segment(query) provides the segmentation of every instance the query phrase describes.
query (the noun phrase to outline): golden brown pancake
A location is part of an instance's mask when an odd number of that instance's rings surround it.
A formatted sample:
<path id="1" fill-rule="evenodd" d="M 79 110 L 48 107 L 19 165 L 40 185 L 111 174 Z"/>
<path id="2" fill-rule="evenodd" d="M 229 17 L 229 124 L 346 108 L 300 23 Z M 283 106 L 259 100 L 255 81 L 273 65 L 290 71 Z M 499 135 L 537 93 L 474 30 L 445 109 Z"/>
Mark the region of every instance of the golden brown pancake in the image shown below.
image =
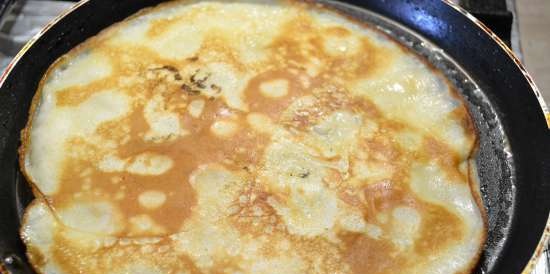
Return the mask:
<path id="1" fill-rule="evenodd" d="M 375 29 L 319 5 L 294 1 L 173 1 L 141 12 L 109 28 L 70 51 L 50 67 L 37 91 L 21 149 L 21 166 L 38 197 L 26 210 L 21 233 L 32 264 L 39 273 L 190 273 L 341 273 L 469 273 L 477 260 L 486 234 L 473 157 L 477 138 L 465 105 L 448 81 L 422 59 Z"/>

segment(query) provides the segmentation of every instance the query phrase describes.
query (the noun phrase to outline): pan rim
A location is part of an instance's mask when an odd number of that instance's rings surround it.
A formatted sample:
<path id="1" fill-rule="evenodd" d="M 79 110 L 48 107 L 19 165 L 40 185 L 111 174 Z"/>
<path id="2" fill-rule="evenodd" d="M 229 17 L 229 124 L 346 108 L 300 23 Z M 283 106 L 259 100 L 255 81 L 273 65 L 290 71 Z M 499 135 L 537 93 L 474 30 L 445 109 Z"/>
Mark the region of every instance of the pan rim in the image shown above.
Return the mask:
<path id="1" fill-rule="evenodd" d="M 4 83 L 11 73 L 14 68 L 17 64 L 27 52 L 44 34 L 65 17 L 74 12 L 79 8 L 92 0 L 81 0 L 71 7 L 50 21 L 22 47 L 10 62 L 5 69 L 0 75 L 0 87 L 2 87 Z"/>
<path id="2" fill-rule="evenodd" d="M 515 64 L 527 81 L 538 102 L 547 123 L 548 130 L 550 130 L 550 111 L 544 99 L 540 90 L 534 81 L 532 77 L 518 57 L 496 34 L 477 18 L 467 11 L 450 0 L 442 0 L 442 2 L 455 10 L 464 16 L 477 26 L 476 27 L 482 31 L 494 41 L 508 56 Z M 17 64 L 34 44 L 48 31 L 55 25 L 64 18 L 92 0 L 81 0 L 61 14 L 56 17 L 46 25 L 25 44 L 18 52 L 5 69 L 0 75 L 0 88 L 1 88 Z M 531 274 L 535 268 L 541 256 L 546 245 L 550 240 L 550 215 L 549 213 L 544 231 L 535 249 L 531 258 L 521 273 L 524 274 Z M 4 273 L 4 263 L 0 260 L 0 273 Z"/>
<path id="3" fill-rule="evenodd" d="M 547 123 L 548 128 L 550 131 L 550 111 L 544 99 L 540 90 L 532 77 L 518 57 L 508 45 L 507 45 L 489 28 L 482 22 L 466 10 L 450 0 L 442 0 L 442 2 L 459 12 L 473 23 L 493 40 L 509 57 L 515 64 L 529 84 L 533 93 L 536 96 Z M 524 268 L 521 274 L 531 274 L 534 270 L 538 262 L 541 257 L 546 246 L 550 241 L 550 212 L 544 230 L 530 260 Z"/>
<path id="4" fill-rule="evenodd" d="M 504 43 L 493 31 L 482 22 L 465 9 L 456 4 L 450 0 L 442 0 L 442 2 L 446 4 L 460 13 L 468 19 L 473 23 L 493 40 L 509 57 L 515 64 L 522 73 L 524 77 L 528 82 L 534 95 L 536 96 L 543 113 L 545 117 L 547 124 L 549 130 L 550 128 L 550 110 L 533 78 L 530 74 L 525 67 L 522 62 L 509 46 Z"/>

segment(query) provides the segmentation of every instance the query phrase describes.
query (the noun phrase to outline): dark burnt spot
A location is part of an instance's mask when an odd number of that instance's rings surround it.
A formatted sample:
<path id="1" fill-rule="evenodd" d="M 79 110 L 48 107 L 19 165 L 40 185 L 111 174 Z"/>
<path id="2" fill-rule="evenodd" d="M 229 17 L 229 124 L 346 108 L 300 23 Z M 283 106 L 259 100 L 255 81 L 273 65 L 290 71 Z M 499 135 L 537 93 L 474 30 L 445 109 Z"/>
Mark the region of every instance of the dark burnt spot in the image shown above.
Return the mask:
<path id="1" fill-rule="evenodd" d="M 188 61 L 191 62 L 195 62 L 199 60 L 199 57 L 198 56 L 194 56 L 194 57 L 187 58 Z"/>
<path id="2" fill-rule="evenodd" d="M 165 70 L 174 73 L 179 73 L 179 70 L 175 67 L 171 65 L 165 65 L 163 66 L 149 69 L 152 71 L 156 71 Z"/>
<path id="3" fill-rule="evenodd" d="M 182 84 L 181 87 L 182 90 L 190 95 L 200 95 L 201 91 L 197 89 L 195 89 L 189 85 L 187 84 Z"/>
<path id="4" fill-rule="evenodd" d="M 149 69 L 150 71 L 157 72 L 163 72 L 174 75 L 173 76 L 173 79 L 176 81 L 180 81 L 183 79 L 178 69 L 175 67 L 171 65 L 162 65 L 164 66 Z"/>
<path id="5" fill-rule="evenodd" d="M 210 87 L 210 88 L 216 92 L 216 94 L 220 94 L 222 92 L 222 88 L 219 86 L 215 84 L 211 84 Z"/>
<path id="6" fill-rule="evenodd" d="M 201 69 L 197 69 L 196 71 L 189 76 L 188 80 L 181 85 L 181 89 L 185 92 L 190 95 L 198 95 L 202 93 L 207 87 L 206 83 L 211 75 L 211 73 L 205 73 L 201 72 Z M 221 87 L 211 83 L 210 87 L 217 93 L 221 93 Z M 178 73 L 173 76 L 176 81 L 182 81 L 183 77 Z"/>
<path id="7" fill-rule="evenodd" d="M 195 73 L 192 74 L 190 78 L 191 83 L 192 83 L 197 86 L 197 87 L 202 89 L 206 88 L 205 82 L 208 80 L 211 75 L 211 73 L 208 73 L 201 78 L 198 76 L 200 72 L 200 68 L 199 70 L 196 70 Z"/>
<path id="8" fill-rule="evenodd" d="M 170 71 L 170 72 L 174 72 L 178 73 L 179 71 L 176 67 L 169 65 L 165 65 L 160 68 L 163 69 Z"/>

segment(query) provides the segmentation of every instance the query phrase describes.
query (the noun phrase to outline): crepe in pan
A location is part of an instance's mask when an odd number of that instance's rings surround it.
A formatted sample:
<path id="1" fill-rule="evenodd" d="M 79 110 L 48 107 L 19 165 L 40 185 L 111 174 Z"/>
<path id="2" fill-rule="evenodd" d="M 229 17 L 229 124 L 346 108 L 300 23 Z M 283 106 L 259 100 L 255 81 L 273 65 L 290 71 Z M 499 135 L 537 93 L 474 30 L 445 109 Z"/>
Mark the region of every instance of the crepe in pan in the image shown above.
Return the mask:
<path id="1" fill-rule="evenodd" d="M 42 273 L 469 273 L 479 257 L 485 235 L 484 217 L 472 158 L 476 144 L 476 134 L 464 103 L 446 79 L 417 55 L 371 27 L 315 3 L 256 1 L 174 1 L 146 10 L 112 26 L 70 51 L 53 64 L 45 75 L 35 97 L 28 126 L 23 133 L 20 163 L 38 198 L 27 208 L 21 233 L 32 265 Z"/>

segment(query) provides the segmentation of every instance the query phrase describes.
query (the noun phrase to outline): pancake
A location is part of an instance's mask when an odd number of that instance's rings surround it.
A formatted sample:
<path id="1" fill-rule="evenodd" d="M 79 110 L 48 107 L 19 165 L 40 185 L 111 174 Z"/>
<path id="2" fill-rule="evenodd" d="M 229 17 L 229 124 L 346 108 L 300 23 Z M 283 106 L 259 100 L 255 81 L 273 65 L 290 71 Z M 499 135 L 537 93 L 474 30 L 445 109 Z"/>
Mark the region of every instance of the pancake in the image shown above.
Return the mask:
<path id="1" fill-rule="evenodd" d="M 477 261 L 485 239 L 486 230 L 473 157 L 476 147 L 476 133 L 463 101 L 445 77 L 417 55 L 375 29 L 321 5 L 296 1 L 172 1 L 143 11 L 108 28 L 67 53 L 50 67 L 37 90 L 20 150 L 21 166 L 37 197 L 25 211 L 21 232 L 31 263 L 39 273 L 256 273 L 469 273 Z"/>

